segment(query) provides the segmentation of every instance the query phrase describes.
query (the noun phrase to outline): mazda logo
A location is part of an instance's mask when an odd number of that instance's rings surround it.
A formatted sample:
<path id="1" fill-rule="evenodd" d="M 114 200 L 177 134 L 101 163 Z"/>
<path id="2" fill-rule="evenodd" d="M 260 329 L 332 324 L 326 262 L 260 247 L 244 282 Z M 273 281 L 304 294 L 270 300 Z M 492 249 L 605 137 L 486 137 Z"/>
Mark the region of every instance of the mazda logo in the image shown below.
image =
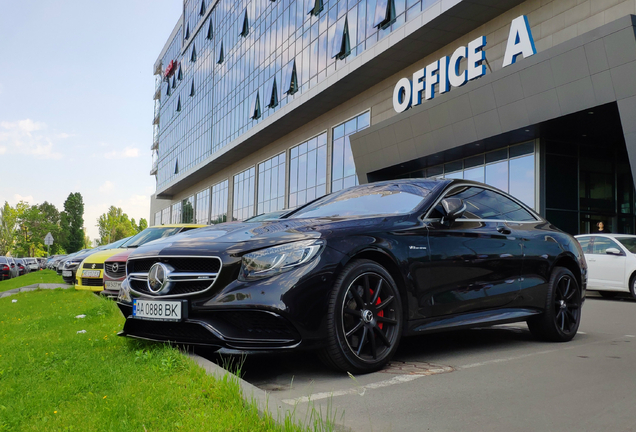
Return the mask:
<path id="1" fill-rule="evenodd" d="M 165 264 L 158 262 L 153 264 L 149 271 L 147 284 L 149 289 L 152 293 L 157 294 L 168 291 L 169 285 L 167 280 L 171 270 Z"/>
<path id="2" fill-rule="evenodd" d="M 119 268 L 119 264 L 117 263 L 113 263 L 112 266 L 112 271 L 116 273 L 118 272 Z"/>

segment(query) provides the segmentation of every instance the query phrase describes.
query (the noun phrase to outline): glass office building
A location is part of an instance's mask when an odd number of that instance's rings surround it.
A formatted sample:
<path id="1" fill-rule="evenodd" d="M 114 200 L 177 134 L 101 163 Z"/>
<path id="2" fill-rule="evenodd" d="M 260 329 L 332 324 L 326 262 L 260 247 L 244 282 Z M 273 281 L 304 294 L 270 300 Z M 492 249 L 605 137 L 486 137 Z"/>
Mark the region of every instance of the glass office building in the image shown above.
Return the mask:
<path id="1" fill-rule="evenodd" d="M 631 167 L 636 161 L 636 130 L 625 119 L 636 114 L 631 67 L 636 63 L 633 2 L 594 0 L 576 2 L 526 0 L 258 0 L 184 0 L 183 12 L 155 64 L 156 84 L 151 174 L 156 176 L 157 190 L 151 201 L 151 218 L 155 224 L 186 222 L 217 223 L 295 207 L 327 193 L 368 181 L 408 177 L 459 178 L 487 182 L 518 197 L 558 226 L 573 233 L 590 231 L 597 220 L 605 220 L 614 231 L 634 232 L 634 184 Z M 535 52 L 519 54 L 504 67 L 514 20 L 524 15 Z M 406 76 L 414 89 L 420 82 L 426 92 L 405 111 L 394 108 L 394 98 L 405 98 L 396 84 Z M 446 73 L 459 77 L 464 69 L 484 68 L 480 77 L 444 87 Z M 436 73 L 426 77 L 423 71 L 435 65 Z M 451 60 L 456 69 L 444 68 Z M 481 40 L 478 50 L 468 53 Z"/>

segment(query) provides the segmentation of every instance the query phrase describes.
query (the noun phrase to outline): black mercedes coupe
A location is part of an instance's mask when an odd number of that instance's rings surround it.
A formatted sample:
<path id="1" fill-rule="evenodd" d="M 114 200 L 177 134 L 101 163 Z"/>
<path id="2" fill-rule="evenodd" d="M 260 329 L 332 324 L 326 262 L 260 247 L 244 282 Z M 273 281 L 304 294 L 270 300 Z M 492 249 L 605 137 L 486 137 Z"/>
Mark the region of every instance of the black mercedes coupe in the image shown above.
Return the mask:
<path id="1" fill-rule="evenodd" d="M 317 199 L 278 220 L 259 223 L 226 223 L 194 230 L 142 246 L 129 257 L 118 304 L 127 321 L 120 335 L 143 339 L 250 351 L 261 350 L 315 349 L 327 365 L 355 374 L 380 370 L 394 354 L 402 336 L 487 325 L 526 321 L 532 334 L 547 341 L 570 341 L 578 330 L 586 288 L 587 268 L 582 250 L 575 239 L 549 223 L 515 198 L 484 184 L 462 180 L 407 179 L 374 183 L 352 187 Z"/>

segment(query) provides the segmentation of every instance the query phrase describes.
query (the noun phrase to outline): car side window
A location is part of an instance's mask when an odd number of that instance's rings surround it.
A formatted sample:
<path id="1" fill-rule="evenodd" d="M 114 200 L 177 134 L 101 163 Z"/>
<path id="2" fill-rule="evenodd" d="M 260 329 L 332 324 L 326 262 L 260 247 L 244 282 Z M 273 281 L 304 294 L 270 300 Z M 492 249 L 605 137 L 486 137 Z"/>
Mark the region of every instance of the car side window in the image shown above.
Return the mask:
<path id="1" fill-rule="evenodd" d="M 622 250 L 619 245 L 614 241 L 608 238 L 602 237 L 596 237 L 593 246 L 593 254 L 597 254 L 602 255 L 606 254 L 607 248 L 615 248 L 622 252 Z"/>
<path id="2" fill-rule="evenodd" d="M 492 190 L 472 186 L 458 188 L 451 190 L 444 198 L 450 197 L 461 198 L 466 205 L 466 210 L 461 219 L 496 219 L 520 222 L 523 221 L 536 221 L 535 217 L 521 206 L 505 196 Z M 431 217 L 441 217 L 444 213 L 440 202 L 431 213 Z"/>
<path id="3" fill-rule="evenodd" d="M 579 243 L 584 254 L 588 254 L 592 253 L 593 249 L 593 242 L 591 242 L 592 237 L 586 237 L 582 238 L 576 238 Z"/>

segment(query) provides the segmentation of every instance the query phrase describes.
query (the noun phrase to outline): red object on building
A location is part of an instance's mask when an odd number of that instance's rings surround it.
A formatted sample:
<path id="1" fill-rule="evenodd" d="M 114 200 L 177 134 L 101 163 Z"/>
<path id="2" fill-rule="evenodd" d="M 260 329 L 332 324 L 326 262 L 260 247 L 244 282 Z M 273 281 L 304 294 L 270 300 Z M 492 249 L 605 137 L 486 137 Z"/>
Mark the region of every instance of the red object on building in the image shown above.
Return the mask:
<path id="1" fill-rule="evenodd" d="M 178 63 L 173 60 L 172 59 L 166 68 L 164 73 L 164 77 L 167 78 L 171 77 L 175 72 L 177 64 Z"/>

